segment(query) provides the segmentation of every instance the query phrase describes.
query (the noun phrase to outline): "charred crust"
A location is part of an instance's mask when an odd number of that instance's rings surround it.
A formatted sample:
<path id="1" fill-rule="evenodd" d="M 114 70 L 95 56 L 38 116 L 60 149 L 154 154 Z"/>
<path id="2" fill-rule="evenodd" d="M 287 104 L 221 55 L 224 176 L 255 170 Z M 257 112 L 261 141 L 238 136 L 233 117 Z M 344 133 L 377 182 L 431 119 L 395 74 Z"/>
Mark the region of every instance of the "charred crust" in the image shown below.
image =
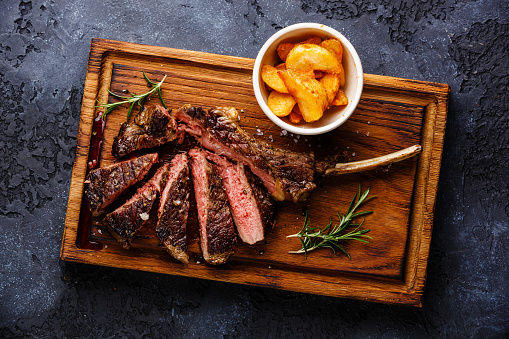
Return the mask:
<path id="1" fill-rule="evenodd" d="M 170 113 L 161 106 L 157 105 L 141 112 L 136 115 L 132 123 L 123 123 L 118 134 L 114 139 L 112 147 L 112 155 L 118 158 L 137 150 L 154 147 L 174 140 L 176 137 L 176 122 Z"/>

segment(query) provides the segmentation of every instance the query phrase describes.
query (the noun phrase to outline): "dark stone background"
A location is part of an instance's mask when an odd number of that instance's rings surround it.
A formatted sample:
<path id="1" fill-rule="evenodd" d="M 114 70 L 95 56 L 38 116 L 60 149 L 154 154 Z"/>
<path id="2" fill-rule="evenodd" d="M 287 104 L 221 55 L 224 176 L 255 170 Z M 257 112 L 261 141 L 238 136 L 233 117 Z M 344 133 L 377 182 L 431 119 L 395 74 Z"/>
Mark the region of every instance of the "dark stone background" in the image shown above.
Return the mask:
<path id="1" fill-rule="evenodd" d="M 373 337 L 377 338 L 412 337 L 501 337 L 509 335 L 509 221 L 509 175 L 508 88 L 509 2 L 504 0 L 482 1 L 387 1 L 232 0 L 188 1 L 91 0 L 87 1 L 0 1 L 0 229 L 0 337 L 168 337 Z M 343 33 L 356 46 L 366 73 L 378 74 L 446 83 L 452 88 L 424 305 L 421 309 L 323 297 L 155 274 L 60 262 L 59 258 L 90 40 L 96 37 L 253 58 L 268 36 L 290 24 L 307 21 L 328 24 Z"/>

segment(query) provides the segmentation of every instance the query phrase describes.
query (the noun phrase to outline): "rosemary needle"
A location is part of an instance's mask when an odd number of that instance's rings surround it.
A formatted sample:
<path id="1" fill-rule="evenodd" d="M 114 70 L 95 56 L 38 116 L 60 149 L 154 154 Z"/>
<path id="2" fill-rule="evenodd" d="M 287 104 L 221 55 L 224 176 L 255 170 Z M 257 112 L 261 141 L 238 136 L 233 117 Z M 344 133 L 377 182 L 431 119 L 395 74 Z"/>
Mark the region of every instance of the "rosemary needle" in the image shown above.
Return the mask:
<path id="1" fill-rule="evenodd" d="M 116 108 L 126 103 L 130 104 L 127 116 L 127 121 L 129 121 L 130 115 L 133 109 L 136 104 L 140 107 L 140 111 L 143 110 L 144 104 L 147 99 L 155 93 L 157 92 L 160 100 L 163 106 L 167 108 L 163 100 L 161 92 L 161 86 L 166 78 L 166 74 L 163 78 L 158 84 L 150 80 L 143 70 L 143 77 L 151 87 L 149 91 L 143 94 L 137 95 L 133 93 L 131 96 L 124 96 L 111 92 L 108 88 L 108 92 L 113 96 L 120 99 L 125 99 L 122 101 L 114 102 L 112 103 L 104 104 L 98 101 L 96 101 L 100 104 L 94 107 L 102 107 L 106 108 L 106 109 L 101 116 L 101 119 L 104 119 L 106 115 Z"/>
<path id="2" fill-rule="evenodd" d="M 298 238 L 302 244 L 301 249 L 294 251 L 288 253 L 304 253 L 307 260 L 308 252 L 320 248 L 331 248 L 335 254 L 337 248 L 347 255 L 350 260 L 351 258 L 347 251 L 338 242 L 345 241 L 356 240 L 365 243 L 369 243 L 367 239 L 373 239 L 369 236 L 365 234 L 371 230 L 367 229 L 360 229 L 364 222 L 364 218 L 359 224 L 354 222 L 355 217 L 371 214 L 373 211 L 368 211 L 356 212 L 359 207 L 366 202 L 377 196 L 368 197 L 369 191 L 369 187 L 363 194 L 359 184 L 359 192 L 355 194 L 351 202 L 346 215 L 337 214 L 339 218 L 339 224 L 334 225 L 330 216 L 328 225 L 323 230 L 319 227 L 310 226 L 310 223 L 307 211 L 306 210 L 304 225 L 300 232 L 286 237 L 291 238 Z M 355 227 L 352 231 L 346 232 L 349 227 Z"/>

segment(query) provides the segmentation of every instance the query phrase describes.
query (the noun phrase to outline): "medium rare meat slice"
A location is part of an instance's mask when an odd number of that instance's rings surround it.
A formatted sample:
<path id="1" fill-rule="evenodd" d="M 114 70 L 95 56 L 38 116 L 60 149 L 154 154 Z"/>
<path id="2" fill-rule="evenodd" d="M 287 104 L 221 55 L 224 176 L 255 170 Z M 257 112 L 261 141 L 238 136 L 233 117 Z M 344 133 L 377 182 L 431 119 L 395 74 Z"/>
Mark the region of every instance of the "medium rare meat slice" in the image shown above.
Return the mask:
<path id="1" fill-rule="evenodd" d="M 227 197 L 223 187 L 222 182 L 216 167 L 213 163 L 209 163 L 206 158 L 205 152 L 199 149 L 193 149 L 188 152 L 191 158 L 191 164 L 194 188 L 198 212 L 198 218 L 200 230 L 200 243 L 203 256 L 206 262 L 215 265 L 224 264 L 229 256 L 234 253 L 237 243 L 237 239 Z"/>
<path id="2" fill-rule="evenodd" d="M 250 168 L 253 173 L 259 177 L 273 198 L 278 201 L 289 200 L 296 202 L 305 200 L 311 191 L 315 189 L 314 178 L 314 153 L 300 153 L 278 149 L 264 142 L 258 140 L 248 133 L 241 129 L 237 123 L 238 117 L 237 111 L 231 107 L 220 107 L 208 110 L 184 104 L 176 113 L 176 119 L 186 124 L 179 127 L 195 137 L 203 147 L 219 155 L 223 155 L 236 162 L 241 162 Z"/>
<path id="3" fill-rule="evenodd" d="M 125 249 L 129 249 L 133 238 L 135 234 L 149 218 L 149 214 L 156 199 L 158 194 L 166 183 L 168 176 L 170 165 L 165 164 L 157 170 L 155 174 L 147 183 L 137 190 L 133 197 L 124 204 L 111 213 L 107 214 L 103 221 L 106 226 L 112 235 L 122 244 Z"/>
<path id="4" fill-rule="evenodd" d="M 106 208 L 131 186 L 143 178 L 148 172 L 154 163 L 158 162 L 158 153 L 151 153 L 136 158 L 113 164 L 109 166 L 95 169 L 90 171 L 85 181 L 85 194 L 88 201 L 91 212 L 95 216 L 102 214 Z"/>
<path id="5" fill-rule="evenodd" d="M 222 117 L 211 113 L 210 110 L 205 110 L 200 107 L 195 107 L 188 105 L 184 105 L 176 112 L 176 119 L 186 124 L 180 126 L 179 129 L 183 129 L 198 140 L 203 147 L 219 155 L 223 155 L 232 160 L 238 162 L 242 162 L 251 168 L 253 172 L 263 180 L 264 184 L 271 193 L 276 196 L 276 200 L 283 200 L 284 196 L 282 196 L 276 186 L 276 182 L 273 174 L 265 160 L 259 156 L 250 145 L 248 141 L 239 132 L 236 124 L 232 123 L 234 118 L 226 115 Z"/>
<path id="6" fill-rule="evenodd" d="M 264 186 L 262 181 L 255 175 L 251 171 L 248 167 L 244 167 L 245 174 L 247 178 L 251 188 L 254 197 L 256 201 L 259 213 L 260 213 L 262 224 L 265 230 L 272 228 L 275 220 L 274 204 L 267 189 Z"/>
<path id="7" fill-rule="evenodd" d="M 167 250 L 175 259 L 187 264 L 189 260 L 187 252 L 187 233 L 186 231 L 189 207 L 189 196 L 190 184 L 188 158 L 186 154 L 177 154 L 172 160 L 167 183 L 162 193 L 158 213 L 158 221 L 156 229 L 156 234 Z"/>
<path id="8" fill-rule="evenodd" d="M 114 139 L 112 147 L 112 155 L 118 158 L 137 150 L 154 147 L 176 139 L 176 123 L 174 119 L 165 108 L 159 105 L 154 106 L 144 110 L 137 115 L 132 123 L 122 123 L 119 133 Z"/>
<path id="9" fill-rule="evenodd" d="M 243 163 L 234 164 L 222 157 L 207 151 L 207 158 L 216 164 L 223 181 L 224 186 L 230 205 L 230 209 L 241 240 L 251 245 L 264 239 L 264 234 L 265 224 L 269 219 L 273 217 L 272 205 L 268 193 L 263 197 L 259 187 L 252 188 L 251 183 L 245 173 Z M 267 192 L 264 187 L 262 185 L 263 191 Z M 264 198 L 269 198 L 268 201 Z M 251 182 L 255 185 L 257 183 Z"/>

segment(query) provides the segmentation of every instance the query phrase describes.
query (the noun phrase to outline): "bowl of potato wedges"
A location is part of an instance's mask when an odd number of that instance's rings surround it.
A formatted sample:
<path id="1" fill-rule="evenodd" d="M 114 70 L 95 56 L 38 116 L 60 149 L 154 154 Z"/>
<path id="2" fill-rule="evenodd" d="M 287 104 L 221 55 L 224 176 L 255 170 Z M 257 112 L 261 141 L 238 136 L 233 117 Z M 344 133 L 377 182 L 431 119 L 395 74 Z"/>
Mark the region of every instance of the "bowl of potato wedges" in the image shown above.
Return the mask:
<path id="1" fill-rule="evenodd" d="M 267 117 L 280 127 L 290 132 L 305 135 L 315 135 L 329 132 L 344 123 L 356 109 L 362 93 L 363 85 L 363 72 L 360 58 L 351 43 L 341 34 L 332 28 L 321 24 L 313 23 L 299 23 L 287 27 L 277 32 L 267 40 L 259 52 L 254 64 L 253 75 L 253 87 L 257 101 Z"/>

